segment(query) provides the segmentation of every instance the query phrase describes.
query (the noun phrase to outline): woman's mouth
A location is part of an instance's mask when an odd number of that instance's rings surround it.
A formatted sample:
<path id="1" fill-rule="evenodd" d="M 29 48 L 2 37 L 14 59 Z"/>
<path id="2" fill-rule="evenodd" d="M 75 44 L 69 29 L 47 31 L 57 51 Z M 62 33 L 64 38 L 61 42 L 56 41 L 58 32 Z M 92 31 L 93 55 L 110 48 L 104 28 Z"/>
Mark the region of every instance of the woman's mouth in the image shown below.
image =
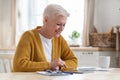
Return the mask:
<path id="1" fill-rule="evenodd" d="M 57 34 L 61 32 L 62 31 L 57 30 L 56 32 Z"/>

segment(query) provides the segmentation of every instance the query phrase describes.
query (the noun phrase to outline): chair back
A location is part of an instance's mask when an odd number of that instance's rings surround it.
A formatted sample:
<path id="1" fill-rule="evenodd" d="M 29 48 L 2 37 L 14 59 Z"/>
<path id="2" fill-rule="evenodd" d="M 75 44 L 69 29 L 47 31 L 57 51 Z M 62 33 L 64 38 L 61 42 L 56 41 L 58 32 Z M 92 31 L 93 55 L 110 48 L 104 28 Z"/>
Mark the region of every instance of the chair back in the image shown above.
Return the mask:
<path id="1" fill-rule="evenodd" d="M 3 53 L 4 54 L 0 53 L 0 73 L 4 73 L 2 72 L 7 73 L 12 71 L 12 63 L 14 54 L 10 54 L 6 53 L 7 54 Z"/>

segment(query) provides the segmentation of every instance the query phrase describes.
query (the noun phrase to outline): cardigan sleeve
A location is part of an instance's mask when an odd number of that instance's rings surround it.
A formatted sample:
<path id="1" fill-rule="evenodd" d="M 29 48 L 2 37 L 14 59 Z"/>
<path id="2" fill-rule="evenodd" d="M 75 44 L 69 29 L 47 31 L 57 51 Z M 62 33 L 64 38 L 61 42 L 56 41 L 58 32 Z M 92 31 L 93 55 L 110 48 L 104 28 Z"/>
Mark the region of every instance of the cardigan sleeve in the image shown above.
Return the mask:
<path id="1" fill-rule="evenodd" d="M 78 61 L 72 50 L 71 50 L 69 46 L 63 37 L 61 39 L 61 56 L 62 60 L 64 60 L 67 66 L 67 68 L 62 67 L 61 69 L 64 70 L 71 70 L 76 69 L 77 65 L 78 65 Z"/>
<path id="2" fill-rule="evenodd" d="M 13 63 L 13 71 L 15 72 L 30 71 L 30 72 L 33 71 L 44 70 L 49 68 L 50 64 L 46 61 L 45 60 L 41 61 L 34 61 L 34 58 L 32 58 L 34 51 L 34 49 L 32 53 L 32 51 L 33 47 L 32 49 L 34 43 L 32 39 L 32 37 L 30 33 L 29 32 L 25 32 L 22 36 L 16 49 L 16 50 Z"/>

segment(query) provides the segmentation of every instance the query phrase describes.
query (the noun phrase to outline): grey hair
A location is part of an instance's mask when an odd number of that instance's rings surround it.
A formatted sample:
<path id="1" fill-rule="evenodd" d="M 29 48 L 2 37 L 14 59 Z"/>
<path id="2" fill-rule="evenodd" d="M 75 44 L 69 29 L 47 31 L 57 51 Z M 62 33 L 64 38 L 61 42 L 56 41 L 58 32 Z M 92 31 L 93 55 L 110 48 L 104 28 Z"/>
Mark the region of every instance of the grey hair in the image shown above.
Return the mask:
<path id="1" fill-rule="evenodd" d="M 61 6 L 57 4 L 49 4 L 45 9 L 43 15 L 44 18 L 46 16 L 51 18 L 61 15 L 67 17 L 69 17 L 70 14 Z"/>

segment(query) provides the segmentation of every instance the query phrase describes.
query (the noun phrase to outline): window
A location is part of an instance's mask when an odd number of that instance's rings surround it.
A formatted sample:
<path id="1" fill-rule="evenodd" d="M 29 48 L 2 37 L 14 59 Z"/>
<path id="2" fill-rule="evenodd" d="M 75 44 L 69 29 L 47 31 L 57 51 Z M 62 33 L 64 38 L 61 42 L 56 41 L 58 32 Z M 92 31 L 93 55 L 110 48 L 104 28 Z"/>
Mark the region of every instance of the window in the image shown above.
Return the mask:
<path id="1" fill-rule="evenodd" d="M 42 17 L 43 11 L 47 4 L 49 4 L 53 3 L 58 4 L 62 6 L 70 13 L 70 17 L 68 17 L 66 26 L 63 32 L 62 33 L 63 37 L 69 42 L 70 40 L 69 35 L 73 32 L 71 31 L 76 30 L 80 32 L 80 38 L 79 40 L 81 45 L 82 37 L 83 26 L 84 16 L 84 0 L 70 0 L 72 1 L 68 0 L 19 0 L 17 1 L 18 7 L 17 12 L 18 10 L 17 27 L 17 40 L 16 38 L 17 42 L 18 42 L 20 35 L 21 37 L 21 32 L 25 32 L 23 31 L 34 28 L 39 25 L 41 26 L 42 24 Z"/>

